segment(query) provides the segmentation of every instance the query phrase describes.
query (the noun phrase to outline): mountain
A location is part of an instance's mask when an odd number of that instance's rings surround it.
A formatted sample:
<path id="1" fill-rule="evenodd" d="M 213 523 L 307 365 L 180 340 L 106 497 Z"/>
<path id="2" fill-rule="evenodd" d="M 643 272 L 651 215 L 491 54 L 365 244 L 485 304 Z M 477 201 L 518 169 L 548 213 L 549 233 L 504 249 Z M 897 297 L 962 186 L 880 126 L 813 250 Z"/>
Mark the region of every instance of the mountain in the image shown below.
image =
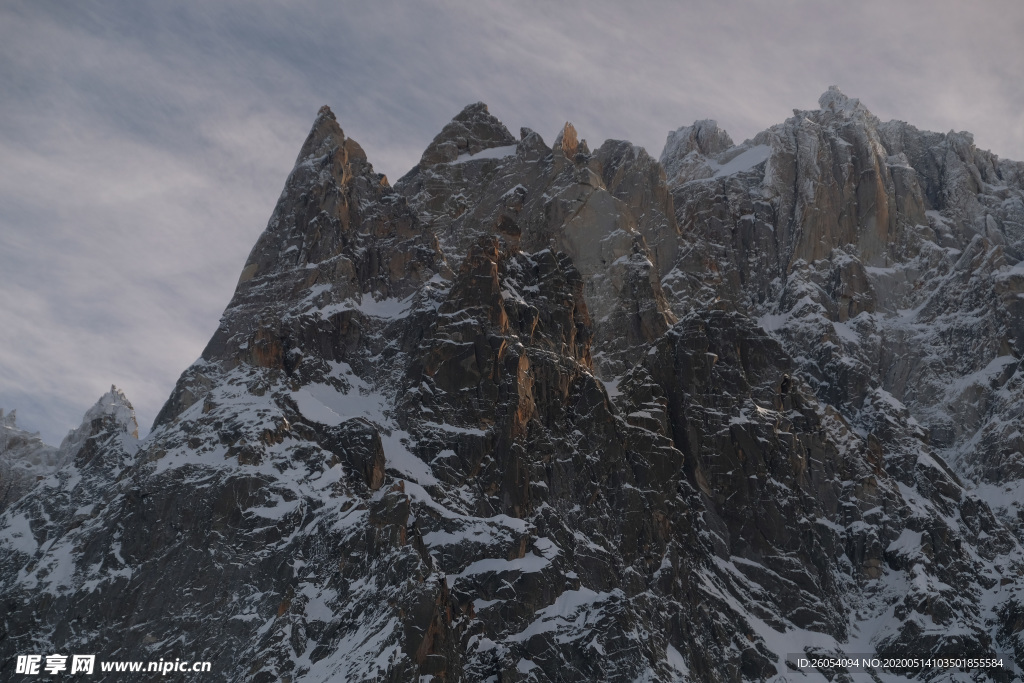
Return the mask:
<path id="1" fill-rule="evenodd" d="M 147 438 L 139 442 L 129 402 L 116 389 L 102 398 L 34 485 L 19 484 L 0 517 L 1 671 L 10 675 L 18 653 L 89 652 L 101 660 L 208 660 L 217 681 L 747 681 L 834 680 L 789 666 L 804 655 L 1001 655 L 1005 664 L 982 678 L 1009 682 L 1024 663 L 1022 470 L 1024 403 L 1024 165 L 976 149 L 969 133 L 924 133 L 903 122 L 882 123 L 859 102 L 831 87 L 820 103 L 738 145 L 710 119 L 671 132 L 659 161 L 629 142 L 608 140 L 593 151 L 570 122 L 548 143 L 528 128 L 516 139 L 482 102 L 465 107 L 432 141 L 416 166 L 391 187 L 325 106 L 320 110 L 267 226 L 242 270 L 235 293 L 202 357 L 183 373 Z M 976 680 L 963 671 L 929 669 L 924 680 Z M 4 441 L 3 463 L 26 460 Z M 874 680 L 896 680 L 911 674 L 878 672 Z"/>
<path id="2" fill-rule="evenodd" d="M 53 471 L 58 465 L 57 450 L 43 443 L 38 433 L 30 433 L 18 428 L 16 421 L 16 410 L 5 415 L 0 409 L 0 511 L 22 497 L 34 484 L 37 479 Z"/>

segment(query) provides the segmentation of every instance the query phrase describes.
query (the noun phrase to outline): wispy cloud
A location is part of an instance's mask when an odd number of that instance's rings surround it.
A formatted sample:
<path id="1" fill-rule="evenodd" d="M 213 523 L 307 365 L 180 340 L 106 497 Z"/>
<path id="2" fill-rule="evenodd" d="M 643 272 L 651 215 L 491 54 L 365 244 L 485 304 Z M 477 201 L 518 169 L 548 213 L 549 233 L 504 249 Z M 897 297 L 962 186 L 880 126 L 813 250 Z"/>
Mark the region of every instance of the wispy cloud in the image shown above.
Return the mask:
<path id="1" fill-rule="evenodd" d="M 905 119 L 923 128 L 972 130 L 979 145 L 1011 158 L 1024 158 L 1024 92 L 1016 83 L 1024 69 L 1024 8 L 1016 1 L 820 3 L 807 0 L 717 3 L 618 2 L 518 3 L 135 3 L 5 3 L 0 10 L 0 350 L 0 407 L 18 408 L 21 421 L 55 442 L 113 381 L 124 388 L 148 425 L 184 367 L 199 355 L 232 291 L 242 262 L 263 227 L 318 106 L 330 103 L 347 133 L 362 143 L 376 167 L 395 179 L 411 167 L 434 134 L 465 104 L 482 99 L 513 131 L 529 125 L 550 140 L 567 119 L 595 146 L 608 137 L 630 139 L 657 155 L 668 131 L 698 118 L 715 117 L 738 141 L 789 116 L 793 108 L 814 108 L 818 94 L 835 82 L 882 117 Z"/>

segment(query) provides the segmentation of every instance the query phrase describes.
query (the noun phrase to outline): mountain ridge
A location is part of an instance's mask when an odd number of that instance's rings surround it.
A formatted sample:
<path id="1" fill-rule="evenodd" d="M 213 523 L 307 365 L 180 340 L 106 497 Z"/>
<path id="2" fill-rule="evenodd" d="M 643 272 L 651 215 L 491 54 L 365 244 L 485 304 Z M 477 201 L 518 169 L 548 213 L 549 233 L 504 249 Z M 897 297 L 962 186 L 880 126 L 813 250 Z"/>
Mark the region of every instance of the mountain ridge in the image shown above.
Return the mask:
<path id="1" fill-rule="evenodd" d="M 429 145 L 419 164 L 392 187 L 322 107 L 203 357 L 184 372 L 145 441 L 136 442 L 122 408 L 80 430 L 70 462 L 3 511 L 8 557 L 0 561 L 0 588 L 6 596 L 0 670 L 12 667 L 15 651 L 86 646 L 107 657 L 210 659 L 223 680 L 414 680 L 784 680 L 790 652 L 1008 653 L 1021 664 L 1021 521 L 1011 491 L 1020 483 L 1024 272 L 1024 165 L 977 151 L 967 135 L 925 133 L 901 122 L 880 123 L 862 104 L 831 88 L 816 111 L 799 113 L 738 146 L 710 120 L 670 133 L 660 163 L 629 142 L 608 140 L 592 152 L 568 122 L 550 147 L 529 128 L 516 141 L 482 103 L 467 106 Z M 168 590 L 199 596 L 195 604 L 169 604 Z M 71 612 L 86 615 L 72 634 L 65 621 Z"/>

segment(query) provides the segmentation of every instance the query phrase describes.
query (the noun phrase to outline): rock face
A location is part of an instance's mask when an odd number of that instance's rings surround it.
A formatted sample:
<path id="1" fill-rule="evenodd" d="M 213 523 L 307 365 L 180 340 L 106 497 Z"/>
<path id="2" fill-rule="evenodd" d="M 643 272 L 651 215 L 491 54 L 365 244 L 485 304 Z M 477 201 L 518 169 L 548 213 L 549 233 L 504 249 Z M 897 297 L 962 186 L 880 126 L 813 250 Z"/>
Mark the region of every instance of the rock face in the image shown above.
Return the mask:
<path id="1" fill-rule="evenodd" d="M 454 267 L 482 236 L 498 236 L 508 247 L 530 254 L 549 249 L 568 256 L 582 277 L 596 346 L 595 363 L 611 375 L 626 369 L 630 353 L 664 333 L 675 320 L 660 285 L 661 275 L 672 266 L 678 239 L 671 199 L 661 169 L 643 150 L 625 142 L 608 141 L 593 155 L 570 122 L 565 125 L 550 149 L 535 132 L 523 128 L 520 142 L 431 166 L 421 164 L 397 183 L 396 190 L 407 199 L 424 228 L 437 235 L 446 259 Z M 483 138 L 472 142 L 469 149 L 481 149 L 491 141 L 512 139 L 493 116 Z M 479 112 L 480 105 L 471 105 L 455 119 L 465 118 L 468 112 Z"/>
<path id="2" fill-rule="evenodd" d="M 319 113 L 267 227 L 245 265 L 235 294 L 200 360 L 184 372 L 148 437 L 138 442 L 130 404 L 113 389 L 57 450 L 5 431 L 0 462 L 46 462 L 41 480 L 21 475 L 0 519 L 0 589 L 4 619 L 0 671 L 13 670 L 15 654 L 81 651 L 109 660 L 210 660 L 216 680 L 249 681 L 789 681 L 788 654 L 982 654 L 995 652 L 1024 665 L 1021 524 L 1024 319 L 1024 166 L 975 149 L 968 133 L 928 134 L 901 122 L 880 123 L 862 104 L 832 88 L 819 105 L 737 146 L 712 120 L 671 132 L 660 162 L 626 141 L 607 141 L 593 152 L 569 122 L 548 145 L 527 128 L 517 141 L 482 103 L 468 106 L 432 141 L 418 165 L 391 188 L 325 106 Z M 928 680 L 969 680 L 947 671 Z"/>
<path id="3" fill-rule="evenodd" d="M 17 428 L 15 411 L 5 415 L 0 410 L 0 504 L 0 511 L 22 498 L 36 483 L 62 473 L 71 463 L 81 460 L 83 464 L 97 457 L 103 458 L 108 444 L 96 436 L 102 433 L 117 433 L 124 432 L 134 439 L 138 439 L 138 429 L 131 404 L 120 390 L 114 386 L 87 412 L 80 427 L 69 432 L 58 449 L 44 444 L 37 433 L 28 433 Z"/>

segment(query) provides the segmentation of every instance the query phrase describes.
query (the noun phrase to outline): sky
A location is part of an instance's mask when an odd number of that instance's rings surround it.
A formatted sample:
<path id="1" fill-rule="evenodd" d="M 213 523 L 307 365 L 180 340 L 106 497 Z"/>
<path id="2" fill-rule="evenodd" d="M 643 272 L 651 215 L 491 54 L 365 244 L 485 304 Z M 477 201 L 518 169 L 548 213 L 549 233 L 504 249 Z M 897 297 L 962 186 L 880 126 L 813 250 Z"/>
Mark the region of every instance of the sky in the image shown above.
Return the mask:
<path id="1" fill-rule="evenodd" d="M 902 119 L 926 130 L 971 130 L 979 147 L 1024 161 L 1024 4 L 1018 0 L 845 2 L 790 0 L 692 2 L 524 1 L 426 2 L 182 2 L 5 0 L 0 6 L 0 409 L 18 409 L 18 424 L 56 445 L 112 383 L 126 391 L 145 434 L 181 372 L 200 355 L 227 304 L 249 251 L 264 228 L 319 106 L 329 104 L 346 133 L 363 146 L 375 168 L 395 180 L 411 168 L 434 135 L 467 104 L 483 100 L 514 134 L 527 125 L 550 142 L 566 120 L 595 148 L 607 138 L 629 139 L 658 157 L 669 130 L 713 117 L 738 142 L 802 109 L 816 109 L 819 95 L 835 83 L 883 120 Z"/>

